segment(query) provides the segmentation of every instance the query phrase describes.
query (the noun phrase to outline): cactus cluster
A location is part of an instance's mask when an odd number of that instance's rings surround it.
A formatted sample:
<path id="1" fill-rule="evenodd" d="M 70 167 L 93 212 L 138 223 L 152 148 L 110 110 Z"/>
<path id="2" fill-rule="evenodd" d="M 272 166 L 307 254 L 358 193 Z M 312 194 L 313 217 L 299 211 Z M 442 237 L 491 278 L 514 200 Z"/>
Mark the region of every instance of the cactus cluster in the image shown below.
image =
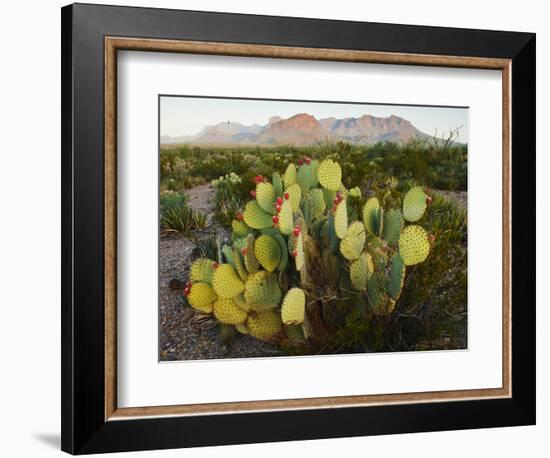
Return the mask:
<path id="1" fill-rule="evenodd" d="M 379 316 L 387 316 L 392 313 L 403 288 L 407 267 L 423 262 L 429 255 L 432 239 L 418 223 L 431 199 L 421 186 L 410 189 L 403 198 L 402 207 L 385 210 L 376 197 L 364 198 L 359 186 L 347 190 L 342 183 L 342 171 L 338 162 L 328 159 L 320 162 L 306 157 L 295 164 L 290 162 L 282 176 L 275 172 L 270 180 L 261 176 L 255 177 L 255 188 L 251 193 L 252 198 L 232 222 L 231 242 L 219 247 L 218 260 L 200 258 L 193 263 L 190 270 L 190 281 L 184 290 L 189 305 L 203 313 L 211 314 L 224 325 L 234 326 L 237 331 L 264 340 L 279 342 L 320 342 L 331 327 L 329 309 L 339 297 L 361 302 L 370 313 Z"/>

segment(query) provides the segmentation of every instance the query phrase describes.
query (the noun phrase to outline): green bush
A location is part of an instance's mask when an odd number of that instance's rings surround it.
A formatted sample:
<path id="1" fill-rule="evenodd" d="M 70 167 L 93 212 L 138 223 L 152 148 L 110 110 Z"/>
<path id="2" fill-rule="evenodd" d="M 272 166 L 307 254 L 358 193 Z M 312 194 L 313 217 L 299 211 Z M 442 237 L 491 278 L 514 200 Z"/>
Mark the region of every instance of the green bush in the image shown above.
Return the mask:
<path id="1" fill-rule="evenodd" d="M 161 226 L 165 229 L 183 233 L 187 233 L 192 230 L 205 228 L 207 223 L 207 216 L 201 212 L 195 211 L 188 206 L 186 196 L 172 191 L 161 192 L 160 201 L 160 220 Z"/>

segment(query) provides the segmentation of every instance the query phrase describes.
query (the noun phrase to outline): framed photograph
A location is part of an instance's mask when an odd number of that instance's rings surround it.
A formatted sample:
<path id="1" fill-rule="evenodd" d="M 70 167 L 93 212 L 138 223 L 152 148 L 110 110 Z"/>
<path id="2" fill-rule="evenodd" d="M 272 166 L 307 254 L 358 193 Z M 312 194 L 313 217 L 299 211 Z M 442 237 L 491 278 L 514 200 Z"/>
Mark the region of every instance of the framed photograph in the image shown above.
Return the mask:
<path id="1" fill-rule="evenodd" d="M 535 424 L 535 34 L 525 33 L 76 4 L 62 8 L 62 449 L 77 454 Z"/>

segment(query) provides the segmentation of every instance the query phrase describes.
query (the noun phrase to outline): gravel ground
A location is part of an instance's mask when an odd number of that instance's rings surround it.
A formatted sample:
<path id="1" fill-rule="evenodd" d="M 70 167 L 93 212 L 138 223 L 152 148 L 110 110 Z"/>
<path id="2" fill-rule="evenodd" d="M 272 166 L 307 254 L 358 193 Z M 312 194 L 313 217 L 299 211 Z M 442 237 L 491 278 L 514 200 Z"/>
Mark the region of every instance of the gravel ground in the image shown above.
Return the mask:
<path id="1" fill-rule="evenodd" d="M 196 312 L 185 303 L 181 290 L 171 290 L 169 284 L 171 280 L 176 279 L 184 283 L 188 280 L 188 271 L 195 246 L 192 239 L 176 233 L 166 233 L 161 235 L 160 246 L 160 287 L 159 298 L 160 304 L 159 343 L 160 361 L 167 361 L 276 356 L 282 354 L 276 347 L 253 338 L 239 334 L 231 344 L 225 344 L 219 336 L 217 321 L 211 317 Z M 216 235 L 227 236 L 227 232 L 217 224 L 212 217 L 215 213 L 213 203 L 214 189 L 209 185 L 203 185 L 187 190 L 190 206 L 209 215 L 207 227 L 202 231 L 196 231 L 190 236 L 197 240 Z"/>

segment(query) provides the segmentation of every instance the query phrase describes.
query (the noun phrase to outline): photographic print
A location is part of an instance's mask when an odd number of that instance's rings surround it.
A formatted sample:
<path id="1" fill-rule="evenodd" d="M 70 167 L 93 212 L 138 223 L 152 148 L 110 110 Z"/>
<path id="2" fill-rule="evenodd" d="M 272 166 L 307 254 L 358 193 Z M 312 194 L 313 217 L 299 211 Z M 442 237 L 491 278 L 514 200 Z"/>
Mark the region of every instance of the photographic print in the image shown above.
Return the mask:
<path id="1" fill-rule="evenodd" d="M 159 309 L 159 361 L 445 350 L 468 349 L 467 254 L 468 107 L 453 107 L 159 95 Z"/>

